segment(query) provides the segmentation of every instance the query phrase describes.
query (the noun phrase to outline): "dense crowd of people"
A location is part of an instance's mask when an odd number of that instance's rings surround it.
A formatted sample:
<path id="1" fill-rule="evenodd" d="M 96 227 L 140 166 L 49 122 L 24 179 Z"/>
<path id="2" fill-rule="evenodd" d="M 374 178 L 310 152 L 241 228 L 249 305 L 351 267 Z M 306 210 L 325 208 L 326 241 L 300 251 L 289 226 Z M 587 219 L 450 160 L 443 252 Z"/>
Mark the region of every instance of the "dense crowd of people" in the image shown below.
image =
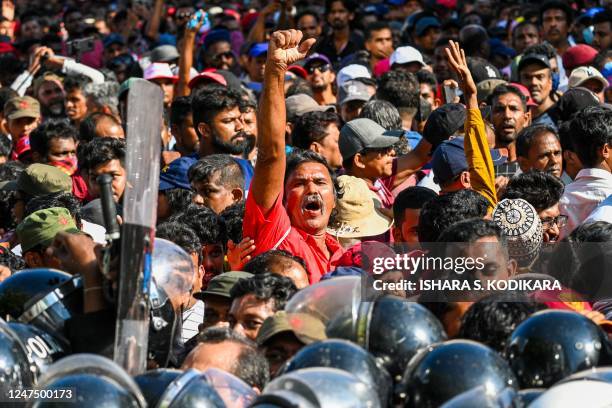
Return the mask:
<path id="1" fill-rule="evenodd" d="M 612 405 L 612 5 L 606 0 L 495 1 L 491 0 L 269 0 L 220 1 L 170 0 L 69 1 L 3 0 L 0 32 L 0 403 L 28 401 L 38 407 L 70 401 L 80 406 L 161 407 L 203 406 L 226 407 L 596 407 Z M 130 246 L 110 232 L 135 210 L 125 197 L 136 188 L 126 165 L 138 154 L 129 143 L 144 122 L 159 123 L 160 167 L 157 201 L 144 203 L 156 212 L 153 246 L 143 268 L 151 271 L 150 285 L 140 290 L 147 301 L 148 338 L 132 340 L 146 344 L 146 372 L 118 365 L 119 299 Z M 154 102 L 138 93 L 144 83 L 157 92 L 162 116 L 136 117 Z"/>

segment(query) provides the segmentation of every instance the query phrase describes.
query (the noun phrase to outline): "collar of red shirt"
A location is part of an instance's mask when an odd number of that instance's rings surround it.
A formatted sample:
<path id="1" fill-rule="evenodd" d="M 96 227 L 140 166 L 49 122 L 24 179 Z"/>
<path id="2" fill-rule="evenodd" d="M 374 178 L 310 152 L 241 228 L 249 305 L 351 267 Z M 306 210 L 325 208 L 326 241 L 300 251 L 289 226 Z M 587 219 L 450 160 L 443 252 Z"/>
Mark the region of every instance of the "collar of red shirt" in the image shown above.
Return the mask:
<path id="1" fill-rule="evenodd" d="M 342 250 L 342 247 L 333 235 L 326 233 L 325 236 L 325 243 L 330 253 L 329 262 L 335 253 Z M 292 226 L 309 244 L 312 248 L 316 248 L 316 250 L 321 251 L 318 244 L 313 236 L 298 228 L 294 226 Z"/>

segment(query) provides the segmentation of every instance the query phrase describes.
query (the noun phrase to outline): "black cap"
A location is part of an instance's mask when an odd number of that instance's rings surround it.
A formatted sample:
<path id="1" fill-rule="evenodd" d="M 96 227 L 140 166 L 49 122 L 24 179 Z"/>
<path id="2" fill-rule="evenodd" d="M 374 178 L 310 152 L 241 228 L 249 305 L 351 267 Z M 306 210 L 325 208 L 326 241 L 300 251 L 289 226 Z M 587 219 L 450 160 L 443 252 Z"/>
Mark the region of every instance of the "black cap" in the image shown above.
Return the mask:
<path id="1" fill-rule="evenodd" d="M 596 95 L 586 88 L 580 87 L 574 87 L 576 88 L 571 88 L 565 93 L 562 96 L 549 112 L 550 116 L 557 121 L 566 121 L 570 119 L 572 115 L 586 107 L 599 105 L 600 102 Z"/>
<path id="2" fill-rule="evenodd" d="M 476 84 L 486 80 L 493 79 L 502 79 L 501 75 L 498 69 L 492 64 L 485 60 L 478 58 L 480 59 L 468 59 L 468 67 Z"/>
<path id="3" fill-rule="evenodd" d="M 540 54 L 528 54 L 521 57 L 518 67 L 519 72 L 528 65 L 536 63 L 543 65 L 547 68 L 551 69 L 550 61 L 548 57 L 544 55 Z"/>
<path id="4" fill-rule="evenodd" d="M 453 135 L 460 129 L 463 127 L 467 117 L 467 113 L 465 108 L 462 104 L 456 103 L 452 103 L 450 104 L 446 104 L 433 111 L 428 118 L 423 131 L 423 136 L 428 142 L 432 144 L 433 149 Z"/>

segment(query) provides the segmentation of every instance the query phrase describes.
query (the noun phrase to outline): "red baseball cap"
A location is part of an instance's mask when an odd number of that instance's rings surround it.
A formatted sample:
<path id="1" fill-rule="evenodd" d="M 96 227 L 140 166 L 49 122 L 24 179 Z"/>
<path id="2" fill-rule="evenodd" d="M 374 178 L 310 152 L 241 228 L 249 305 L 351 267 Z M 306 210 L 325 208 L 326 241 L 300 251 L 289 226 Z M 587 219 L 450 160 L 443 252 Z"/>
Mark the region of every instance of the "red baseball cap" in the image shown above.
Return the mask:
<path id="1" fill-rule="evenodd" d="M 510 83 L 509 85 L 514 87 L 516 88 L 526 97 L 527 101 L 527 106 L 530 107 L 537 106 L 537 105 L 533 100 L 529 91 L 525 86 L 519 83 Z"/>
<path id="2" fill-rule="evenodd" d="M 593 65 L 592 63 L 598 53 L 596 49 L 588 45 L 584 44 L 581 44 L 571 47 L 563 54 L 562 58 L 563 66 L 568 73 L 568 76 L 574 68 L 581 66 L 586 66 Z"/>
<path id="3" fill-rule="evenodd" d="M 287 70 L 302 78 L 302 79 L 306 79 L 308 75 L 307 71 L 302 67 L 298 65 L 292 65 L 288 67 Z"/>
<path id="4" fill-rule="evenodd" d="M 227 87 L 227 82 L 224 77 L 220 74 L 215 72 L 202 72 L 190 80 L 188 84 L 189 88 L 192 89 L 201 81 L 205 81 L 209 83 L 216 83 Z"/>

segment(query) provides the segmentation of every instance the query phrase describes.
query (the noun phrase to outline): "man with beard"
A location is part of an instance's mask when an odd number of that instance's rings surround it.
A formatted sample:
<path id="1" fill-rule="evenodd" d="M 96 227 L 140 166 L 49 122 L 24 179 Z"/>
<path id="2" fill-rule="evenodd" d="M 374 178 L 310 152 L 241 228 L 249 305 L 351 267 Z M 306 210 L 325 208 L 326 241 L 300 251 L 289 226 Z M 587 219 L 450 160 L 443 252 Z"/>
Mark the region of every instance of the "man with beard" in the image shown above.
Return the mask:
<path id="1" fill-rule="evenodd" d="M 605 51 L 609 49 L 612 45 L 612 12 L 608 10 L 605 10 L 600 12 L 595 15 L 592 22 L 594 26 L 593 39 L 592 46 L 601 51 Z"/>
<path id="2" fill-rule="evenodd" d="M 286 113 L 284 93 L 284 78 L 288 66 L 305 57 L 315 40 L 311 38 L 301 43 L 302 32 L 294 30 L 273 32 L 270 42 L 265 74 L 265 81 L 260 105 L 258 149 L 258 157 L 250 193 L 246 200 L 243 230 L 243 236 L 254 239 L 256 248 L 251 257 L 272 249 L 282 249 L 305 260 L 311 284 L 318 282 L 323 274 L 332 269 L 330 259 L 335 252 L 341 249 L 337 241 L 326 232 L 329 219 L 335 205 L 336 191 L 333 171 L 321 156 L 311 151 L 301 151 L 294 153 L 286 162 L 285 143 Z"/>
<path id="3" fill-rule="evenodd" d="M 200 141 L 199 154 L 200 158 L 213 154 L 228 154 L 233 156 L 240 166 L 245 178 L 245 190 L 248 190 L 253 174 L 253 168 L 249 161 L 242 158 L 250 153 L 254 145 L 255 135 L 247 133 L 243 118 L 243 112 L 241 112 L 242 96 L 237 91 L 222 87 L 215 87 L 208 90 L 203 90 L 192 95 L 192 107 L 193 125 Z"/>
<path id="4" fill-rule="evenodd" d="M 258 133 L 257 128 L 257 102 L 253 99 L 249 98 L 248 100 L 241 99 L 241 103 L 240 110 L 242 114 L 242 119 L 244 126 L 244 132 L 246 133 L 246 137 L 249 142 L 244 151 L 243 158 L 254 164 L 257 156 L 257 150 L 255 147 Z"/>
<path id="5" fill-rule="evenodd" d="M 336 97 L 333 91 L 333 84 L 336 77 L 330 60 L 325 55 L 321 54 L 315 53 L 306 60 L 304 67 L 308 74 L 307 80 L 310 84 L 314 94 L 314 98 L 319 105 L 332 105 L 336 104 Z"/>
<path id="6" fill-rule="evenodd" d="M 554 105 L 553 94 L 553 74 L 549 58 L 541 54 L 529 54 L 522 57 L 518 67 L 519 78 L 522 85 L 528 88 L 533 101 L 538 105 L 533 108 L 531 112 L 533 116 L 533 124 L 544 124 L 556 127 L 547 111 Z"/>
<path id="7" fill-rule="evenodd" d="M 33 82 L 34 92 L 33 96 L 40 102 L 41 108 L 41 114 L 44 119 L 53 118 L 61 118 L 65 116 L 65 94 L 61 77 L 51 72 L 47 72 Z"/>
<path id="8" fill-rule="evenodd" d="M 540 10 L 540 22 L 543 39 L 553 45 L 560 56 L 571 46 L 568 40 L 569 25 L 572 20 L 572 10 L 565 2 L 555 0 L 544 3 Z"/>
<path id="9" fill-rule="evenodd" d="M 492 109 L 492 121 L 495 131 L 495 148 L 502 148 L 507 150 L 508 162 L 504 165 L 504 171 L 496 170 L 496 175 L 512 176 L 518 171 L 518 167 L 516 149 L 516 140 L 517 136 L 522 129 L 530 124 L 531 118 L 531 114 L 527 107 L 527 100 L 521 91 L 516 87 L 509 85 L 501 85 L 495 88 L 490 98 Z"/>
<path id="10" fill-rule="evenodd" d="M 354 17 L 353 10 L 357 9 L 356 5 L 350 0 L 326 0 L 326 19 L 331 28 L 331 33 L 322 38 L 316 48 L 316 52 L 326 55 L 332 62 L 335 69 L 338 69 L 342 59 L 362 49 L 363 49 L 363 38 L 358 34 L 350 29 L 350 23 Z"/>

